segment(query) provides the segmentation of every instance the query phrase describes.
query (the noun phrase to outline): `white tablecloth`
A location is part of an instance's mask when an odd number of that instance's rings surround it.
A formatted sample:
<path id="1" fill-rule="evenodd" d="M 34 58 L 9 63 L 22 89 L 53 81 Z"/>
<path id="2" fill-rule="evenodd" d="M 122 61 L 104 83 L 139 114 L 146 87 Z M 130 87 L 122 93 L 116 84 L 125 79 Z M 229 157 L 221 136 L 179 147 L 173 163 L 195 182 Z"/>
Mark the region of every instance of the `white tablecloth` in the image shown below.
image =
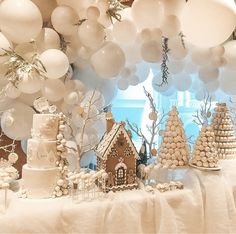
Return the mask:
<path id="1" fill-rule="evenodd" d="M 0 232 L 5 233 L 111 233 L 205 233 L 236 233 L 236 208 L 235 204 L 236 194 L 236 161 L 222 161 L 223 169 L 219 172 L 205 172 L 194 169 L 188 169 L 184 177 L 185 190 L 151 194 L 140 190 L 119 192 L 108 198 L 100 201 L 83 202 L 75 205 L 69 197 L 57 199 L 36 200 L 18 199 L 14 193 L 10 194 L 9 206 L 5 214 L 0 214 Z"/>

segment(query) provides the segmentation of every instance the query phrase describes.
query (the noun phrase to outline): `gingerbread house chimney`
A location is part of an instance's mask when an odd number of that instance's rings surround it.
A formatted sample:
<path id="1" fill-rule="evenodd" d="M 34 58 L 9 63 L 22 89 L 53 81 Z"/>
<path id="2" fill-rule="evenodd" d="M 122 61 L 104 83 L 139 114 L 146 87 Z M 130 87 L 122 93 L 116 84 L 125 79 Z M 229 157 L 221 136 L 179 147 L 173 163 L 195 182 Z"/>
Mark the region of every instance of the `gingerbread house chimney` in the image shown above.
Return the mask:
<path id="1" fill-rule="evenodd" d="M 106 114 L 107 128 L 107 133 L 111 131 L 112 128 L 115 123 L 114 118 L 113 120 L 113 116 L 111 112 L 107 112 Z"/>

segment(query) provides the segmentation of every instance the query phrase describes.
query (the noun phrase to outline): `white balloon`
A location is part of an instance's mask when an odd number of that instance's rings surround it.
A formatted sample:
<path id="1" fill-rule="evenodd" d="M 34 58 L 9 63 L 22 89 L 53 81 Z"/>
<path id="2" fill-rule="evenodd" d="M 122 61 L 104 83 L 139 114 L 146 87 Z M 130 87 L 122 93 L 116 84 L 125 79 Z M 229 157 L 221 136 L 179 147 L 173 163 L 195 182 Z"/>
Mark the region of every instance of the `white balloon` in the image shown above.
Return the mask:
<path id="1" fill-rule="evenodd" d="M 214 68 L 209 66 L 204 66 L 206 67 L 201 67 L 199 70 L 199 78 L 205 83 L 211 82 L 216 80 L 218 78 L 219 74 L 219 70 L 218 68 Z"/>
<path id="2" fill-rule="evenodd" d="M 10 50 L 12 48 L 12 44 L 1 31 L 0 33 L 0 55 L 2 55 L 6 52 L 3 50 Z M 1 63 L 5 62 L 8 58 L 7 56 L 5 57 L 0 57 L 0 61 Z"/>
<path id="3" fill-rule="evenodd" d="M 79 97 L 77 93 L 78 92 L 76 92 L 72 91 L 74 92 L 69 92 L 64 96 L 64 100 L 67 104 L 72 105 L 73 105 L 77 103 L 78 103 L 79 99 Z"/>
<path id="4" fill-rule="evenodd" d="M 219 82 L 220 82 L 220 89 L 223 91 L 227 94 L 232 95 L 236 95 L 236 78 L 235 80 L 236 75 L 236 71 L 234 70 L 225 69 L 221 71 Z"/>
<path id="5" fill-rule="evenodd" d="M 191 57 L 193 62 L 198 65 L 207 65 L 209 63 L 211 55 L 210 50 L 209 48 L 194 48 L 192 51 Z"/>
<path id="6" fill-rule="evenodd" d="M 31 94 L 21 93 L 21 94 L 18 99 L 21 102 L 29 106 L 33 106 L 33 104 L 35 100 L 36 99 L 42 96 L 41 91 L 36 93 Z"/>
<path id="7" fill-rule="evenodd" d="M 4 0 L 0 5 L 0 27 L 2 32 L 13 42 L 18 43 L 28 42 L 37 37 L 41 30 L 43 22 L 41 14 L 38 8 L 32 1 L 28 0 Z"/>
<path id="8" fill-rule="evenodd" d="M 211 56 L 223 56 L 225 51 L 225 50 L 224 46 L 220 45 L 218 46 L 217 46 L 210 48 Z"/>
<path id="9" fill-rule="evenodd" d="M 225 60 L 226 58 L 227 64 L 226 66 L 230 69 L 236 69 L 236 41 L 234 40 L 227 42 L 224 46 L 225 51 L 224 56 Z"/>
<path id="10" fill-rule="evenodd" d="M 164 14 L 164 7 L 162 2 L 161 1 L 153 0 L 135 0 L 133 4 L 131 9 L 132 13 L 132 16 L 137 27 L 141 29 L 146 28 L 152 28 L 159 27 L 161 23 L 162 18 Z"/>
<path id="11" fill-rule="evenodd" d="M 1 127 L 6 136 L 7 136 L 12 139 L 21 140 L 23 140 L 29 138 L 31 134 L 32 121 L 34 112 L 33 109 L 26 105 L 22 103 L 16 102 L 15 102 L 10 109 L 5 111 L 2 116 L 1 119 Z"/>
<path id="12" fill-rule="evenodd" d="M 143 59 L 144 60 L 148 62 L 153 63 L 159 62 L 162 58 L 162 50 L 160 45 L 161 44 L 155 41 L 149 41 L 144 43 L 143 43 L 141 47 L 141 55 Z"/>
<path id="13" fill-rule="evenodd" d="M 38 92 L 42 88 L 44 81 L 44 79 L 37 74 L 33 73 L 29 74 L 25 74 L 19 82 L 18 87 L 19 90 L 24 93 L 32 94 Z"/>
<path id="14" fill-rule="evenodd" d="M 117 85 L 120 90 L 126 90 L 128 88 L 129 84 L 128 80 L 126 79 L 119 79 L 117 83 Z"/>
<path id="15" fill-rule="evenodd" d="M 134 75 L 130 77 L 129 82 L 130 85 L 135 86 L 139 84 L 140 80 L 138 76 L 136 75 Z"/>
<path id="16" fill-rule="evenodd" d="M 117 21 L 113 26 L 113 35 L 115 39 L 118 43 L 125 44 L 133 44 L 134 41 L 136 37 L 137 30 L 133 22 L 129 20 L 123 20 L 121 21 Z"/>
<path id="17" fill-rule="evenodd" d="M 62 51 L 55 49 L 49 49 L 45 51 L 40 55 L 40 59 L 44 66 L 46 70 L 46 77 L 50 79 L 56 79 L 60 78 L 66 74 L 69 68 L 69 62 L 67 57 Z"/>
<path id="18" fill-rule="evenodd" d="M 182 11 L 185 6 L 186 2 L 185 0 L 163 0 L 164 8 L 165 15 L 174 15 L 178 16 L 181 15 Z"/>
<path id="19" fill-rule="evenodd" d="M 42 93 L 44 97 L 46 97 L 49 101 L 56 102 L 60 100 L 64 97 L 65 91 L 65 86 L 62 81 L 58 79 L 54 80 L 50 79 L 47 79 L 44 83 L 44 85 L 42 89 Z"/>
<path id="20" fill-rule="evenodd" d="M 187 50 L 186 45 L 183 45 L 179 36 L 178 37 L 174 37 L 169 39 L 168 42 L 168 46 L 170 50 L 169 53 L 172 58 L 177 60 L 181 60 L 186 57 L 188 53 L 188 48 Z"/>
<path id="21" fill-rule="evenodd" d="M 197 90 L 197 92 L 195 94 L 195 96 L 196 100 L 201 101 L 205 99 L 206 95 L 206 94 L 205 90 L 201 89 Z"/>
<path id="22" fill-rule="evenodd" d="M 116 44 L 112 42 L 108 42 L 100 49 L 95 53 L 92 55 L 91 59 L 91 63 L 93 67 L 97 74 L 103 78 L 111 78 L 118 75 L 123 68 L 125 64 L 125 56 L 123 50 Z"/>
<path id="23" fill-rule="evenodd" d="M 170 76 L 168 76 L 167 83 L 162 83 L 162 77 L 161 73 L 158 73 L 157 75 L 153 77 L 152 84 L 153 87 L 155 91 L 160 92 L 161 92 L 161 93 L 166 91 L 172 87 L 172 77 Z"/>
<path id="24" fill-rule="evenodd" d="M 219 87 L 219 81 L 217 80 L 213 81 L 212 81 L 205 84 L 205 87 L 208 93 L 212 93 L 216 91 Z"/>
<path id="25" fill-rule="evenodd" d="M 162 22 L 162 27 L 161 27 L 163 35 L 164 36 L 168 38 L 170 38 L 178 35 L 180 31 L 180 26 L 181 28 L 180 22 L 177 16 L 173 15 L 169 15 L 165 16 Z"/>
<path id="26" fill-rule="evenodd" d="M 21 93 L 20 90 L 15 87 L 12 83 L 8 83 L 6 86 L 5 91 L 7 96 L 10 98 L 14 99 L 20 96 Z"/>
<path id="27" fill-rule="evenodd" d="M 60 49 L 60 38 L 57 32 L 54 30 L 50 28 L 43 28 L 40 33 L 36 39 L 36 43 L 38 50 L 40 50 L 42 52 L 48 49 Z"/>
<path id="28" fill-rule="evenodd" d="M 76 33 L 77 31 L 78 26 L 76 25 L 79 21 L 79 18 L 77 14 L 72 8 L 68 6 L 62 5 L 63 6 L 59 6 L 54 9 L 51 16 L 51 20 L 52 24 L 56 31 L 64 35 L 72 35 Z"/>
<path id="29" fill-rule="evenodd" d="M 210 47 L 218 45 L 227 40 L 232 33 L 235 28 L 236 14 L 236 8 L 235 4 L 233 0 L 224 1 L 218 0 L 189 0 L 183 10 L 181 18 L 182 27 L 183 33 L 186 36 L 186 40 L 197 46 Z"/>
<path id="30" fill-rule="evenodd" d="M 185 65 L 183 60 L 171 60 L 168 64 L 169 71 L 173 74 L 175 74 L 179 73 L 183 71 Z"/>
<path id="31" fill-rule="evenodd" d="M 136 74 L 139 77 L 140 81 L 140 82 L 144 82 L 148 77 L 150 73 L 150 68 L 148 64 L 149 63 L 142 62 L 140 64 L 139 62 L 136 66 L 137 69 Z"/>
<path id="32" fill-rule="evenodd" d="M 192 84 L 192 80 L 190 76 L 186 73 L 182 73 L 182 74 L 175 75 L 173 78 L 173 84 L 175 88 L 179 91 L 186 91 L 190 88 Z"/>
<path id="33" fill-rule="evenodd" d="M 79 28 L 78 33 L 81 43 L 85 46 L 90 48 L 95 49 L 99 48 L 103 43 L 105 38 L 105 32 L 103 26 L 96 21 L 92 20 L 87 20 L 81 24 Z"/>

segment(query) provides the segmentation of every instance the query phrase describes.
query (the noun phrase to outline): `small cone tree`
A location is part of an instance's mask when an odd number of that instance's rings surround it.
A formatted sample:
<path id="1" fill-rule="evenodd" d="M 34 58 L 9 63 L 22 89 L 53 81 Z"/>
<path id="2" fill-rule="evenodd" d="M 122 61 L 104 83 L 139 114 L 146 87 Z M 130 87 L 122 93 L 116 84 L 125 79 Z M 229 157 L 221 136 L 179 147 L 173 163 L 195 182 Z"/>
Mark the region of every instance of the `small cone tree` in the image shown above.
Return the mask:
<path id="1" fill-rule="evenodd" d="M 211 126 L 206 126 L 208 127 L 202 127 L 200 133 L 194 146 L 191 162 L 191 164 L 198 167 L 207 168 L 217 168 L 218 166 L 218 159 L 216 146 L 214 132 Z"/>
<path id="2" fill-rule="evenodd" d="M 184 131 L 182 122 L 179 117 L 178 114 L 177 107 L 173 106 L 171 111 L 168 113 L 168 117 L 165 130 L 164 130 L 163 134 L 163 138 L 159 151 L 159 162 L 163 167 L 172 168 L 178 167 L 180 166 L 184 166 L 188 164 L 190 151 L 186 139 L 185 133 Z"/>
<path id="3" fill-rule="evenodd" d="M 215 112 L 213 115 L 213 119 L 212 124 L 215 136 L 215 140 L 219 159 L 226 159 L 235 158 L 236 156 L 236 138 L 234 135 L 234 126 L 230 115 L 229 110 L 225 103 L 217 103 L 215 108 Z"/>

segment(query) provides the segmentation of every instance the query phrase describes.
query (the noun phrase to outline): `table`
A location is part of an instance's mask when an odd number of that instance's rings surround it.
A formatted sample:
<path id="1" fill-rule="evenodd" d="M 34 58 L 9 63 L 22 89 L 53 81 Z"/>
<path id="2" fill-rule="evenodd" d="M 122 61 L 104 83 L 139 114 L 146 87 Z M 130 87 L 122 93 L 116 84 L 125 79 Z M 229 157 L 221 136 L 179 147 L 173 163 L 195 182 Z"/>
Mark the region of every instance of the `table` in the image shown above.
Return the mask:
<path id="1" fill-rule="evenodd" d="M 20 199 L 13 193 L 10 194 L 10 198 L 9 207 L 5 214 L 0 214 L 0 232 L 3 233 L 107 233 L 201 233 L 236 233 L 236 209 L 235 205 L 236 197 L 236 161 L 222 161 L 221 164 L 223 168 L 220 172 L 206 172 L 191 168 L 187 169 L 183 179 L 185 186 L 185 190 L 179 190 L 162 193 L 151 194 L 141 190 L 119 192 L 111 195 L 107 198 L 99 201 L 83 202 L 75 205 L 69 197 L 54 199 L 36 200 Z"/>

